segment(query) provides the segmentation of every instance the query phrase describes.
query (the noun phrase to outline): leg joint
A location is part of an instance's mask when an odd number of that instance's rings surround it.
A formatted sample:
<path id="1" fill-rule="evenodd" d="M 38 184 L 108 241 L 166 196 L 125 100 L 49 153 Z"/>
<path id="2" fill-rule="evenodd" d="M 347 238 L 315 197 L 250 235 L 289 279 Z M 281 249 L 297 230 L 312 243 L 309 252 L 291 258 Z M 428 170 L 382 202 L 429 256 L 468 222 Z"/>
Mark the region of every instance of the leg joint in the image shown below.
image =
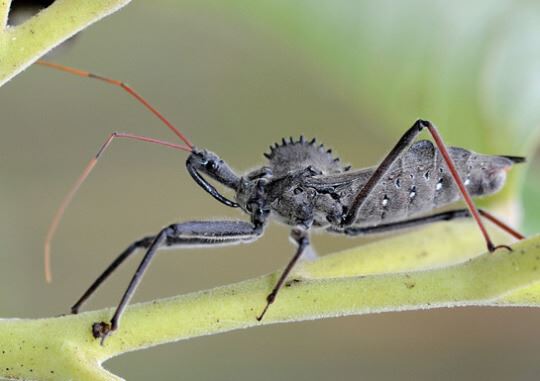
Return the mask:
<path id="1" fill-rule="evenodd" d="M 291 230 L 291 238 L 299 245 L 297 246 L 303 247 L 307 246 L 309 244 L 309 240 L 307 231 L 305 229 L 298 227 L 296 227 Z"/>
<path id="2" fill-rule="evenodd" d="M 418 119 L 415 123 L 414 125 L 418 128 L 419 131 L 421 131 L 425 128 L 430 128 L 431 126 L 431 122 L 422 119 Z"/>
<path id="3" fill-rule="evenodd" d="M 148 236 L 136 241 L 131 245 L 134 246 L 135 248 L 139 248 L 141 247 L 146 248 L 154 241 L 155 237 L 156 236 Z"/>
<path id="4" fill-rule="evenodd" d="M 167 237 L 172 236 L 178 236 L 176 235 L 180 234 L 180 225 L 178 224 L 171 224 L 165 228 L 160 232 L 160 236 L 161 234 L 165 234 Z"/>

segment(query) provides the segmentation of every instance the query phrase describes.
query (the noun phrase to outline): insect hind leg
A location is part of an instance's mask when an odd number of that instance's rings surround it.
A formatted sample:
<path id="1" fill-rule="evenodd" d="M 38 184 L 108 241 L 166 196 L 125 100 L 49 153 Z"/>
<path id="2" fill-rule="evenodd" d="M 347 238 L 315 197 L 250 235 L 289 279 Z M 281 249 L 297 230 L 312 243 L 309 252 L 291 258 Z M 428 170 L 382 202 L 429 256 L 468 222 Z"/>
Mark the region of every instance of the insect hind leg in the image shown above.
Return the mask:
<path id="1" fill-rule="evenodd" d="M 340 229 L 331 228 L 327 229 L 329 232 L 340 233 L 351 236 L 362 236 L 366 235 L 387 233 L 397 231 L 409 229 L 436 222 L 466 218 L 470 218 L 470 212 L 466 209 L 458 209 L 460 210 L 455 210 L 443 212 L 432 215 L 413 218 L 402 221 L 372 226 L 351 226 Z"/>
<path id="2" fill-rule="evenodd" d="M 397 222 L 372 226 L 351 226 L 340 229 L 332 228 L 326 230 L 334 233 L 340 233 L 351 236 L 358 236 L 385 233 L 413 228 L 432 223 L 443 221 L 448 221 L 472 217 L 469 209 L 457 209 L 426 216 L 419 217 Z M 502 221 L 483 209 L 478 209 L 479 214 L 516 239 L 521 240 L 526 237 Z"/>
<path id="3" fill-rule="evenodd" d="M 481 232 L 485 240 L 488 251 L 493 252 L 500 248 L 505 248 L 511 251 L 511 247 L 504 245 L 494 245 L 481 219 L 480 214 L 463 182 L 460 177 L 453 161 L 440 134 L 436 128 L 430 121 L 418 119 L 403 135 L 391 151 L 387 155 L 379 166 L 375 170 L 364 186 L 360 189 L 353 199 L 348 212 L 344 216 L 341 225 L 342 228 L 353 225 L 359 211 L 378 184 L 380 183 L 391 167 L 401 156 L 406 149 L 411 145 L 417 136 L 422 130 L 427 129 L 431 135 L 451 174 L 453 179 L 459 190 L 470 212 Z"/>

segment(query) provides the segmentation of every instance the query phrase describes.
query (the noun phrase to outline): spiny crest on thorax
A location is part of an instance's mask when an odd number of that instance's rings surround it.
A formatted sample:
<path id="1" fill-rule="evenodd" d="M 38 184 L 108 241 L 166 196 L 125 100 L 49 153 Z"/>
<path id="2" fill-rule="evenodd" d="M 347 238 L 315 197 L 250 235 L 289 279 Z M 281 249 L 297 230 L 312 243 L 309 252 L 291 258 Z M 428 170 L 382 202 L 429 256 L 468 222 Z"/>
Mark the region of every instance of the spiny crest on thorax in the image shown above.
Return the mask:
<path id="1" fill-rule="evenodd" d="M 280 144 L 277 143 L 270 147 L 270 152 L 263 155 L 269 160 L 273 175 L 277 177 L 282 177 L 293 171 L 301 170 L 310 166 L 320 171 L 325 175 L 341 173 L 349 170 L 351 166 L 343 166 L 338 158 L 333 157 L 331 149 L 327 149 L 321 144 L 317 144 L 315 137 L 310 141 L 306 141 L 302 135 L 298 140 L 294 140 L 291 136 L 288 141 L 283 138 Z"/>

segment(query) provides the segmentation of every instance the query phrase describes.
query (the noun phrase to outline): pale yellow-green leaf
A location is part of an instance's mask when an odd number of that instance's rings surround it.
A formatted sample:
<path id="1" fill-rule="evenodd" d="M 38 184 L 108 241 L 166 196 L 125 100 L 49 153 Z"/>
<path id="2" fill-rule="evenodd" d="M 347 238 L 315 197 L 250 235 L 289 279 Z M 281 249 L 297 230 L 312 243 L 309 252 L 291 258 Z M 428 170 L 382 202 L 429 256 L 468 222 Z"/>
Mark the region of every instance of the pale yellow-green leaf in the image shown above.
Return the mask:
<path id="1" fill-rule="evenodd" d="M 57 0 L 49 7 L 20 25 L 16 26 L 6 26 L 6 20 L 10 5 L 10 1 L 0 0 L 0 86 L 23 70 L 53 48 L 89 25 L 114 12 L 132 0 Z"/>

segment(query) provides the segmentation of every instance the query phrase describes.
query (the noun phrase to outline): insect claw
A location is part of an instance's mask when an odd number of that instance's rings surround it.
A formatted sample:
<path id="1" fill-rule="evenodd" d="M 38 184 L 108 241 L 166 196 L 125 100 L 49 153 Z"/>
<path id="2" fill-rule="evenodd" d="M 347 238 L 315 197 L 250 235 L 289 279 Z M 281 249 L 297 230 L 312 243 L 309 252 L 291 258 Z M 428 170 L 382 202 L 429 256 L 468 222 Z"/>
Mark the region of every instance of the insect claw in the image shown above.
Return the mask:
<path id="1" fill-rule="evenodd" d="M 112 333 L 113 329 L 111 324 L 101 321 L 103 322 L 97 322 L 92 325 L 92 334 L 95 339 L 101 339 L 99 344 L 103 347 L 105 339 Z"/>
<path id="2" fill-rule="evenodd" d="M 510 246 L 502 244 L 500 245 L 493 245 L 493 243 L 489 242 L 488 243 L 488 250 L 491 254 L 492 253 L 499 249 L 505 249 L 509 251 L 509 252 L 513 252 L 513 250 Z"/>
<path id="3" fill-rule="evenodd" d="M 316 138 L 314 137 L 309 143 L 309 144 L 314 145 L 316 142 Z"/>
<path id="4" fill-rule="evenodd" d="M 290 143 L 293 144 L 294 142 L 293 138 L 291 135 L 289 138 Z"/>
<path id="5" fill-rule="evenodd" d="M 286 145 L 287 143 L 285 139 L 286 138 L 282 138 L 282 141 L 283 145 Z"/>
<path id="6" fill-rule="evenodd" d="M 303 135 L 300 135 L 299 140 L 300 143 L 304 143 L 305 142 L 304 137 Z"/>

